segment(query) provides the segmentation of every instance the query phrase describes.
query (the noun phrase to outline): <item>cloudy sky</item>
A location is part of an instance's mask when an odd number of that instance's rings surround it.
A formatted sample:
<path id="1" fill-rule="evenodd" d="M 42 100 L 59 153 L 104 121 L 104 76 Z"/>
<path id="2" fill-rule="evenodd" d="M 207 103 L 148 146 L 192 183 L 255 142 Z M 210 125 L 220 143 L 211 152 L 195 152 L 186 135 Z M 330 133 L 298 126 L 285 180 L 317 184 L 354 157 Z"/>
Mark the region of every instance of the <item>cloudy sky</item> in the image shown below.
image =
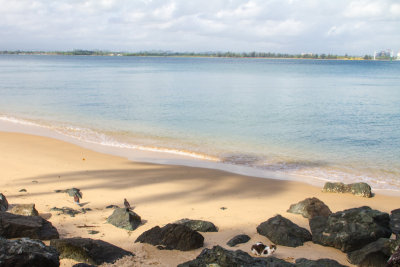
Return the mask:
<path id="1" fill-rule="evenodd" d="M 290 53 L 300 53 L 305 52 L 362 55 L 371 54 L 376 50 L 391 48 L 397 53 L 400 49 L 400 0 L 208 0 L 39 0 L 0 0 L 0 50 L 56 50 L 93 49 L 127 51 L 161 50 L 184 51 L 235 51 L 256 51 Z"/>

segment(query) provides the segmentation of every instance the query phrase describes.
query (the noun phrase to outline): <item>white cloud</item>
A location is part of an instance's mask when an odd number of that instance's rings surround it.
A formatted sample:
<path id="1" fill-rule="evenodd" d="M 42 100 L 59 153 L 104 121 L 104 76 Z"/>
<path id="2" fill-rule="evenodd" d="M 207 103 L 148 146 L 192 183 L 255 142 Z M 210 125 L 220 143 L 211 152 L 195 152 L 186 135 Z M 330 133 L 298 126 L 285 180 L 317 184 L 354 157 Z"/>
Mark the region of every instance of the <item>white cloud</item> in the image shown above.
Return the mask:
<path id="1" fill-rule="evenodd" d="M 133 1 L 119 0 L 20 0 L 16 1 L 0 0 L 0 49 L 32 49 L 61 50 L 73 48 L 102 49 L 124 49 L 132 51 L 152 49 L 160 49 L 186 51 L 222 50 L 239 51 L 257 50 L 295 53 L 303 51 L 349 53 L 359 53 L 354 48 L 363 49 L 362 54 L 382 47 L 400 47 L 400 37 L 397 33 L 400 26 L 400 3 L 396 0 L 278 0 L 215 0 L 207 2 L 199 0 L 137 0 Z"/>

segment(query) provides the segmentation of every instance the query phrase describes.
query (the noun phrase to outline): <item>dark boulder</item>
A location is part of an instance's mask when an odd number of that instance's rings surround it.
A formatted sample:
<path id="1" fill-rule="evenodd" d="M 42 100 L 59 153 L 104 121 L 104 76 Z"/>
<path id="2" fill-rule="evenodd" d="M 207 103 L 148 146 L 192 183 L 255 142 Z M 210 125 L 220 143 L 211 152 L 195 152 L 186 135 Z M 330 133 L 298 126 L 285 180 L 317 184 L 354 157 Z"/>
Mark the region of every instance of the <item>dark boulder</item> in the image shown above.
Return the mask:
<path id="1" fill-rule="evenodd" d="M 359 182 L 361 183 L 346 184 L 339 182 L 334 183 L 330 182 L 328 182 L 324 184 L 323 192 L 342 193 L 351 193 L 357 196 L 368 197 L 366 198 L 372 197 L 372 193 L 371 188 L 367 183 Z"/>
<path id="2" fill-rule="evenodd" d="M 111 215 L 107 218 L 107 222 L 117 227 L 122 228 L 128 230 L 135 230 L 141 223 L 141 217 L 137 214 L 131 210 L 127 210 L 126 208 L 116 208 Z"/>
<path id="3" fill-rule="evenodd" d="M 34 239 L 47 240 L 59 238 L 58 230 L 48 221 L 38 216 L 27 216 L 17 215 L 6 212 L 0 212 L 0 237 L 11 238 L 28 237 Z"/>
<path id="4" fill-rule="evenodd" d="M 330 259 L 326 259 L 310 260 L 303 258 L 299 258 L 301 259 L 296 259 L 295 263 L 296 263 L 295 267 L 346 267 L 346 265 L 339 264 L 337 261 Z"/>
<path id="5" fill-rule="evenodd" d="M 8 209 L 8 205 L 9 205 L 7 200 L 5 196 L 5 194 L 4 196 L 1 192 L 0 195 L 0 211 L 7 211 Z"/>
<path id="6" fill-rule="evenodd" d="M 300 227 L 289 220 L 279 215 L 276 216 L 271 218 L 265 222 L 261 223 L 257 228 L 257 232 L 262 235 L 267 237 L 268 239 L 276 244 L 281 245 L 292 247 L 302 246 L 304 242 L 311 241 L 312 237 L 309 231 L 305 229 Z"/>
<path id="7" fill-rule="evenodd" d="M 382 266 L 386 266 L 388 260 L 391 254 L 391 243 L 389 239 L 385 238 L 381 238 L 376 241 L 368 244 L 362 248 L 358 250 L 353 251 L 347 254 L 349 262 L 358 266 L 375 266 L 377 267 Z"/>
<path id="8" fill-rule="evenodd" d="M 96 267 L 96 265 L 87 264 L 85 263 L 78 263 L 72 266 L 73 267 Z"/>
<path id="9" fill-rule="evenodd" d="M 143 233 L 137 238 L 135 242 L 147 243 L 156 246 L 161 246 L 167 249 L 175 249 L 183 251 L 187 251 L 199 248 L 203 246 L 204 241 L 204 237 L 198 232 L 193 230 L 186 226 L 178 224 L 168 224 L 161 228 L 157 226 Z"/>
<path id="10" fill-rule="evenodd" d="M 9 212 L 14 214 L 26 216 L 38 216 L 39 214 L 35 207 L 35 204 L 16 204 L 14 205 L 13 205 Z"/>
<path id="11" fill-rule="evenodd" d="M 391 210 L 390 221 L 390 227 L 392 231 L 396 236 L 396 239 L 400 239 L 400 209 L 396 209 L 392 211 Z"/>
<path id="12" fill-rule="evenodd" d="M 247 253 L 241 250 L 231 251 L 232 250 L 227 250 L 219 246 L 215 246 L 211 249 L 205 248 L 194 260 L 183 263 L 178 265 L 178 267 L 209 267 L 213 266 L 224 267 L 292 267 L 296 265 L 285 261 L 274 257 L 260 258 L 256 258 L 251 256 Z"/>
<path id="13" fill-rule="evenodd" d="M 186 226 L 195 231 L 204 232 L 218 232 L 218 230 L 214 224 L 212 222 L 200 220 L 193 220 L 185 218 L 175 222 L 177 224 L 181 224 Z"/>
<path id="14" fill-rule="evenodd" d="M 323 216 L 327 217 L 328 216 L 332 213 L 328 206 L 323 203 L 325 202 L 323 202 L 317 198 L 313 197 L 314 198 L 308 198 L 296 204 L 292 204 L 288 210 L 286 211 L 290 213 L 300 214 L 304 217 L 309 219 L 314 217 L 317 216 Z"/>
<path id="15" fill-rule="evenodd" d="M 227 243 L 228 246 L 233 247 L 237 245 L 237 244 L 246 243 L 250 240 L 250 238 L 249 236 L 245 234 L 240 234 L 242 235 L 238 235 L 229 240 Z"/>
<path id="16" fill-rule="evenodd" d="M 313 242 L 326 246 L 334 247 L 343 251 L 344 252 L 350 252 L 361 248 L 367 244 L 375 241 L 382 237 L 387 238 L 391 235 L 391 231 L 389 227 L 389 215 L 385 213 L 364 206 L 364 207 L 350 209 L 331 214 L 329 217 L 325 217 L 319 216 L 312 218 L 309 222 L 313 238 Z"/>
<path id="17" fill-rule="evenodd" d="M 60 265 L 59 260 L 59 255 L 57 251 L 53 248 L 44 244 L 38 240 L 33 240 L 28 238 L 24 238 L 13 240 L 9 240 L 0 238 L 0 266 L 3 267 L 28 266 L 31 267 L 57 267 Z"/>
<path id="18" fill-rule="evenodd" d="M 121 258 L 125 256 L 134 256 L 134 254 L 104 241 L 87 238 L 73 238 L 57 239 L 51 240 L 50 245 L 54 247 L 60 254 L 60 258 L 66 258 L 71 259 L 88 264 L 92 264 L 99 265 L 105 263 L 112 263 Z"/>

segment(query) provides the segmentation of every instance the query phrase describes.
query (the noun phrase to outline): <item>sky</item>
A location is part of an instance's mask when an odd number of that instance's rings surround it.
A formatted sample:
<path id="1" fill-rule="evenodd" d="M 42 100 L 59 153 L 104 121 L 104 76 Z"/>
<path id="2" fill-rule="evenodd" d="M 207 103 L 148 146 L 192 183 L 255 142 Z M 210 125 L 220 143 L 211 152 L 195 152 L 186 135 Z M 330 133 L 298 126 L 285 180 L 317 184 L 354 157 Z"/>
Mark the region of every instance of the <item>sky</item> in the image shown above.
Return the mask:
<path id="1" fill-rule="evenodd" d="M 236 52 L 248 52 L 253 51 L 283 53 L 318 53 L 359 55 L 372 54 L 376 51 L 391 49 L 397 54 L 400 49 L 400 0 L 208 0 L 30 0 L 0 0 L 0 50 L 44 50 L 48 51 L 82 49 L 138 52 L 155 50 L 185 52 L 229 51 Z"/>

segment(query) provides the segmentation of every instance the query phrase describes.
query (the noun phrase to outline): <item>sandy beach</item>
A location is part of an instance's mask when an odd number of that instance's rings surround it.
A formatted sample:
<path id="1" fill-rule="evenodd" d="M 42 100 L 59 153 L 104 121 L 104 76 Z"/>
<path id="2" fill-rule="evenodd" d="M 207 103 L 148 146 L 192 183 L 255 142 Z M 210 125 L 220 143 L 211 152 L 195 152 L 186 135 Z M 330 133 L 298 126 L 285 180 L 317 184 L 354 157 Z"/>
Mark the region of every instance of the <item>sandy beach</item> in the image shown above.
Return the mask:
<path id="1" fill-rule="evenodd" d="M 225 243 L 236 234 L 246 233 L 252 238 L 248 243 L 239 245 L 235 248 L 250 252 L 251 245 L 258 241 L 270 243 L 268 239 L 256 233 L 256 227 L 276 214 L 280 214 L 302 227 L 309 229 L 308 220 L 300 215 L 291 214 L 286 212 L 290 205 L 310 197 L 317 197 L 328 205 L 333 212 L 355 207 L 366 206 L 386 212 L 399 208 L 400 197 L 388 196 L 377 193 L 374 197 L 369 199 L 346 194 L 321 193 L 321 188 L 298 182 L 249 177 L 211 169 L 134 162 L 124 158 L 95 152 L 60 140 L 26 134 L 1 132 L 0 137 L 0 150 L 2 154 L 0 161 L 1 178 L 0 183 L 1 192 L 6 196 L 10 204 L 34 203 L 41 216 L 49 220 L 58 230 L 61 237 L 85 237 L 104 240 L 130 251 L 137 255 L 133 258 L 121 260 L 117 266 L 175 266 L 180 263 L 193 259 L 201 252 L 202 248 L 188 252 L 159 250 L 152 246 L 133 242 L 141 233 L 157 225 L 161 226 L 183 218 L 208 220 L 214 223 L 220 230 L 215 233 L 202 233 L 205 238 L 204 246 L 210 248 L 216 244 L 231 249 Z M 331 258 L 343 264 L 351 266 L 341 251 L 307 242 L 304 246 L 296 248 L 279 246 L 275 256 L 290 261 L 303 256 L 310 259 Z M 113 211 L 105 207 L 112 204 L 123 206 L 124 197 L 128 199 L 135 212 L 141 216 L 143 224 L 133 231 L 122 230 L 106 223 L 106 219 Z M 81 203 L 92 211 L 72 217 L 49 211 L 53 207 L 65 207 L 78 208 L 67 194 L 53 192 L 58 189 L 64 189 L 75 187 L 81 189 L 83 196 Z M 71 266 L 76 263 L 71 260 L 61 260 L 61 266 Z M 98 234 L 90 235 L 87 230 L 97 230 Z M 84 225 L 93 227 L 89 228 L 79 227 Z M 18 192 L 25 188 L 28 192 Z"/>

